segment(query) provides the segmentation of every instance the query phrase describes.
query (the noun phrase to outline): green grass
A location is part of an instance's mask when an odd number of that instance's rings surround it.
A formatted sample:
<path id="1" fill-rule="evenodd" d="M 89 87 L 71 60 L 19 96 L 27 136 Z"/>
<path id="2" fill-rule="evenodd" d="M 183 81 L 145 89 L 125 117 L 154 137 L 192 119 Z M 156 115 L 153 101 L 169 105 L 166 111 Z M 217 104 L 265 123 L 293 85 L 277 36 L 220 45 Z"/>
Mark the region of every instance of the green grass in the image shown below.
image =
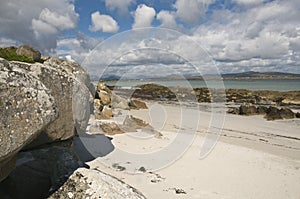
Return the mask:
<path id="1" fill-rule="evenodd" d="M 1 57 L 9 61 L 18 61 L 30 63 L 34 63 L 34 60 L 31 58 L 25 56 L 17 55 L 16 50 L 18 49 L 15 47 L 8 47 L 6 48 L 0 48 L 0 57 Z"/>

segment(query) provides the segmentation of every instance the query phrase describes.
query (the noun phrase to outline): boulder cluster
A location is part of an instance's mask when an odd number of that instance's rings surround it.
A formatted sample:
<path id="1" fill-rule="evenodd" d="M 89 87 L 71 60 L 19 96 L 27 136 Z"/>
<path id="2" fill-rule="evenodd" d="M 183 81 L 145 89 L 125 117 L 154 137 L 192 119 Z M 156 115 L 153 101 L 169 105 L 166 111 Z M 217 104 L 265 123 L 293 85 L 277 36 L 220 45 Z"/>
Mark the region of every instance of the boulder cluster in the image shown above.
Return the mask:
<path id="1" fill-rule="evenodd" d="M 16 61 L 10 61 L 0 58 L 0 151 L 0 198 L 64 198 L 78 195 L 74 187 L 81 187 L 80 191 L 84 191 L 86 197 L 94 198 L 96 193 L 93 188 L 98 191 L 98 187 L 90 187 L 90 181 L 75 180 L 69 175 L 80 175 L 84 179 L 92 175 L 99 186 L 107 186 L 97 197 L 103 194 L 113 198 L 124 194 L 130 198 L 137 195 L 143 198 L 141 193 L 129 191 L 123 182 L 105 176 L 105 174 L 88 169 L 77 169 L 81 167 L 87 167 L 78 157 L 74 148 L 76 136 L 86 131 L 88 121 L 93 110 L 93 105 L 95 90 L 86 71 L 78 64 L 61 59 L 49 57 L 42 63 L 28 63 Z M 111 115 L 111 97 L 107 98 L 106 93 L 101 90 L 98 94 L 100 102 L 99 111 L 104 116 Z M 26 50 L 18 53 L 25 54 Z M 115 185 L 119 187 L 108 187 Z"/>
<path id="2" fill-rule="evenodd" d="M 266 105 L 278 105 L 282 106 L 291 105 L 300 105 L 300 91 L 290 91 L 282 92 L 278 91 L 258 90 L 255 91 L 243 89 L 225 89 L 225 91 L 220 89 L 196 88 L 174 87 L 168 87 L 160 85 L 154 84 L 146 84 L 139 86 L 134 90 L 133 97 L 144 99 L 154 100 L 183 101 L 196 101 L 201 103 L 204 102 L 208 103 L 215 102 L 231 102 L 240 104 L 247 103 L 245 104 Z"/>
<path id="3" fill-rule="evenodd" d="M 39 197 L 51 188 L 56 188 L 64 180 L 66 172 L 76 168 L 80 165 L 71 149 L 71 143 L 59 144 L 53 144 L 63 141 L 70 140 L 80 128 L 85 129 L 89 116 L 89 111 L 75 115 L 73 110 L 76 103 L 80 102 L 81 107 L 90 107 L 89 97 L 92 95 L 89 89 L 90 85 L 89 77 L 85 70 L 77 64 L 56 58 L 50 58 L 42 64 L 38 63 L 30 64 L 22 62 L 8 61 L 4 59 L 0 58 L 0 93 L 1 97 L 0 104 L 1 113 L 0 138 L 0 181 L 4 180 L 1 184 L 12 198 L 21 198 L 22 194 L 34 194 L 28 196 Z M 32 190 L 38 185 L 42 188 L 38 190 Z M 60 170 L 54 170 L 57 166 Z M 44 172 L 36 172 L 40 170 Z"/>
<path id="4" fill-rule="evenodd" d="M 126 98 L 116 94 L 105 84 L 103 83 L 99 83 L 96 88 L 96 92 L 94 102 L 94 110 L 95 118 L 99 120 L 106 119 L 111 119 L 113 116 L 113 109 L 121 109 L 125 110 L 136 109 L 146 109 L 148 108 L 145 102 L 140 101 L 135 99 Z"/>
<path id="5" fill-rule="evenodd" d="M 96 120 L 89 126 L 88 131 L 92 134 L 99 134 L 112 135 L 119 134 L 127 132 L 137 132 L 140 130 L 160 136 L 160 133 L 156 131 L 151 125 L 144 121 L 131 115 L 124 115 L 123 121 L 116 123 L 116 121 L 112 119 L 121 115 L 123 110 L 142 109 L 148 109 L 148 108 L 145 102 L 132 98 L 129 96 L 123 97 L 119 95 L 114 92 L 113 87 L 110 87 L 103 83 L 99 83 L 96 87 L 96 93 L 94 101 L 94 115 Z"/>
<path id="6" fill-rule="evenodd" d="M 299 118 L 300 114 L 300 113 L 294 113 L 291 109 L 284 107 L 285 108 L 280 108 L 272 106 L 266 107 L 268 106 L 263 106 L 245 105 L 240 105 L 239 107 L 231 108 L 226 112 L 233 114 L 246 115 L 265 115 L 264 117 L 268 120 L 288 119 L 292 119 L 296 117 Z"/>

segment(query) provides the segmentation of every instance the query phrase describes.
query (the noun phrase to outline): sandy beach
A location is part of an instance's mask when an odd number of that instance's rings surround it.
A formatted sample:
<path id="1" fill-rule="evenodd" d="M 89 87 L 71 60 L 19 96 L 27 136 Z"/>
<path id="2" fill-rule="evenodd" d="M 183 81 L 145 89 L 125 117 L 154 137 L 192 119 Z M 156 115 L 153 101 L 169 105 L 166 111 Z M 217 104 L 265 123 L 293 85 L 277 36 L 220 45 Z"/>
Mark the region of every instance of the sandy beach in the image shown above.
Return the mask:
<path id="1" fill-rule="evenodd" d="M 109 140 L 113 146 L 113 150 L 87 164 L 92 168 L 97 168 L 104 172 L 120 179 L 139 190 L 148 198 L 274 198 L 300 198 L 300 192 L 299 188 L 300 180 L 300 119 L 268 121 L 261 116 L 255 116 L 223 115 L 220 110 L 213 113 L 217 117 L 224 117 L 224 125 L 216 145 L 206 157 L 200 159 L 200 152 L 203 148 L 203 143 L 208 141 L 206 136 L 215 132 L 211 122 L 212 114 L 209 104 L 187 104 L 181 105 L 174 103 L 168 104 L 164 102 L 158 102 L 147 102 L 149 109 L 124 111 L 111 121 L 120 122 L 126 113 L 149 122 L 161 135 L 141 131 L 110 136 Z M 199 121 L 198 125 L 185 123 L 188 119 L 192 122 Z M 104 145 L 100 146 L 94 150 L 103 150 Z M 91 119 L 90 124 L 96 121 Z"/>

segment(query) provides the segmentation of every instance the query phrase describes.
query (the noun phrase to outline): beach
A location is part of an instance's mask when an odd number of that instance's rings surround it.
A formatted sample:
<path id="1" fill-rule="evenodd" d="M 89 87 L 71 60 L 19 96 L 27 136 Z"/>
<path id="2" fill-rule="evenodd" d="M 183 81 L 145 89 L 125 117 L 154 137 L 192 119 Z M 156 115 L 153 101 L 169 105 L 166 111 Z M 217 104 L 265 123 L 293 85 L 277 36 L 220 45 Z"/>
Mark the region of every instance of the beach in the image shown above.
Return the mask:
<path id="1" fill-rule="evenodd" d="M 296 198 L 300 196 L 299 186 L 300 182 L 300 122 L 298 118 L 287 120 L 266 121 L 261 115 L 245 116 L 226 114 L 219 110 L 212 112 L 209 104 L 185 104 L 147 101 L 148 109 L 124 111 L 116 110 L 120 114 L 111 121 L 117 122 L 127 114 L 142 119 L 152 125 L 161 135 L 139 132 L 126 133 L 109 136 L 114 149 L 109 153 L 87 163 L 91 168 L 95 168 L 118 178 L 139 190 L 148 198 Z M 220 131 L 213 131 L 217 128 L 221 128 L 219 137 L 215 135 L 218 139 L 210 152 L 204 157 L 200 157 L 200 152 L 203 148 L 203 143 L 208 142 L 206 136 Z M 213 117 L 224 118 L 223 126 L 213 127 L 215 123 L 211 122 Z M 192 125 L 181 121 L 200 121 L 198 125 Z M 178 147 L 174 152 L 173 145 Z M 181 118 L 187 116 L 187 120 Z M 98 150 L 102 150 L 100 145 Z M 95 121 L 91 119 L 90 123 Z"/>

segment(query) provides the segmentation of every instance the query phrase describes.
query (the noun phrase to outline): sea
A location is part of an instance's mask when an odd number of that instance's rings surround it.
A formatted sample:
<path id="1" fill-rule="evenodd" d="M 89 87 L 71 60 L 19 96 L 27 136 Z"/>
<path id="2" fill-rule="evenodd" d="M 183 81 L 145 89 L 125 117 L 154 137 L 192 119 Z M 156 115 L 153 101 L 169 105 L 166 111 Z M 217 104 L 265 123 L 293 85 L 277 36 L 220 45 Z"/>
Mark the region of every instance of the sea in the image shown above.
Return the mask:
<path id="1" fill-rule="evenodd" d="M 220 81 L 214 80 L 206 80 L 208 81 L 200 80 L 130 80 L 108 81 L 103 82 L 111 86 L 118 86 L 126 88 L 130 88 L 138 86 L 143 84 L 152 83 L 168 87 L 174 87 L 179 86 L 183 87 L 198 88 L 206 87 L 211 88 L 239 89 L 258 90 L 262 90 L 285 91 L 300 91 L 300 79 L 264 79 L 262 80 L 218 80 Z"/>

